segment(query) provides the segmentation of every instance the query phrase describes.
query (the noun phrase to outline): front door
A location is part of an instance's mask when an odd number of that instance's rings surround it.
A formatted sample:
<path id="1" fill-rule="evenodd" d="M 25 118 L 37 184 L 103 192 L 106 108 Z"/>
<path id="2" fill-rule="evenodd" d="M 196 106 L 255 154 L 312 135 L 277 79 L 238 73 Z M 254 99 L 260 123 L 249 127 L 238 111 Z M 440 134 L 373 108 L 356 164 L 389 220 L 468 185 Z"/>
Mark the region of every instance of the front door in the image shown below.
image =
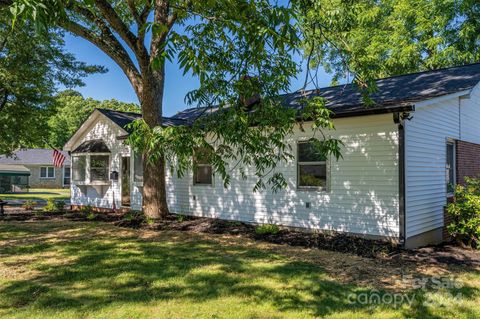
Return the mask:
<path id="1" fill-rule="evenodd" d="M 121 202 L 122 206 L 126 206 L 129 207 L 130 205 L 130 157 L 122 157 L 121 182 Z"/>

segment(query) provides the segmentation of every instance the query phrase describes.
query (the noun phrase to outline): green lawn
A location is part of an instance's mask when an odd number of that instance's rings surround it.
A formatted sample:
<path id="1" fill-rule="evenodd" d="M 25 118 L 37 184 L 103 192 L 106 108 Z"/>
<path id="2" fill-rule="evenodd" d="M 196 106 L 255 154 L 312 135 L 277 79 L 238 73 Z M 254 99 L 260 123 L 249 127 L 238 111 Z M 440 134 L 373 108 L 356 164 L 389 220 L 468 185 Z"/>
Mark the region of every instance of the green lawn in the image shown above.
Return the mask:
<path id="1" fill-rule="evenodd" d="M 36 189 L 32 188 L 27 192 L 10 193 L 4 194 L 0 194 L 0 199 L 5 200 L 13 200 L 17 199 L 26 200 L 47 200 L 51 198 L 59 200 L 66 200 L 70 198 L 70 188 L 64 189 Z"/>
<path id="2" fill-rule="evenodd" d="M 480 274 L 477 268 L 460 266 L 447 270 L 443 268 L 395 266 L 386 263 L 344 254 L 261 243 L 234 236 L 205 235 L 182 232 L 160 232 L 127 230 L 106 224 L 59 221 L 38 222 L 0 222 L 0 318 L 252 318 L 312 318 L 317 317 L 340 318 L 478 318 L 480 314 Z M 466 285 L 460 289 L 421 290 L 397 286 L 401 273 L 431 278 L 437 273 L 455 276 Z M 378 289 L 381 296 L 398 293 L 414 298 L 412 304 L 351 304 L 352 294 L 372 293 L 372 289 Z M 462 293 L 461 298 L 455 299 L 448 293 Z"/>

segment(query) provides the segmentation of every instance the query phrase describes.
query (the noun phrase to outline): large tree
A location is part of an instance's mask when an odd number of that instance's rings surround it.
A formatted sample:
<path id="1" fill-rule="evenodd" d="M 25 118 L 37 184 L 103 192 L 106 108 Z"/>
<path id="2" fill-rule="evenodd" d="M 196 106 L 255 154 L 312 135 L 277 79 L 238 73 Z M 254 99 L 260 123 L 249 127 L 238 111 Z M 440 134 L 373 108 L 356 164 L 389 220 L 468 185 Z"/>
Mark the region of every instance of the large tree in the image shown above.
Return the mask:
<path id="1" fill-rule="evenodd" d="M 117 63 L 129 80 L 140 102 L 143 120 L 134 124 L 134 132 L 129 140 L 133 147 L 144 154 L 144 184 L 143 191 L 144 211 L 150 217 L 159 218 L 168 213 L 166 198 L 165 177 L 166 161 L 181 175 L 195 164 L 192 158 L 201 152 L 213 165 L 227 187 L 232 169 L 238 168 L 244 178 L 247 169 L 257 177 L 256 190 L 270 185 L 274 190 L 286 185 L 283 175 L 275 170 L 276 164 L 291 157 L 285 138 L 292 130 L 298 114 L 283 106 L 279 93 L 289 91 L 290 79 L 298 73 L 298 66 L 291 57 L 299 43 L 293 8 L 289 5 L 283 6 L 267 0 L 128 0 L 124 1 L 102 0 L 22 0 L 14 1 L 2 0 L 11 4 L 10 9 L 14 16 L 35 19 L 41 26 L 53 24 L 89 41 L 99 48 Z M 176 127 L 162 127 L 163 102 L 165 83 L 165 60 L 174 61 L 185 73 L 190 72 L 200 80 L 199 88 L 189 93 L 185 100 L 204 108 L 198 110 L 196 118 Z M 329 112 L 324 109 L 322 101 L 305 101 L 306 116 L 316 119 L 313 130 L 333 126 L 329 119 Z M 327 139 L 318 142 L 324 151 L 332 150 L 338 156 L 338 141 Z"/>
<path id="2" fill-rule="evenodd" d="M 371 79 L 476 62 L 480 61 L 480 3 L 476 0 L 315 0 L 299 0 L 299 10 L 303 11 L 300 20 L 305 35 L 304 40 L 305 52 L 310 57 L 311 67 L 322 66 L 328 71 L 335 74 L 334 81 L 350 76 L 356 78 L 358 84 L 366 85 Z"/>
<path id="3" fill-rule="evenodd" d="M 26 23 L 20 28 L 12 28 L 12 19 L 3 10 L 0 14 L 0 154 L 9 154 L 20 147 L 33 147 L 45 145 L 44 137 L 48 136 L 48 129 L 47 122 L 56 88 L 60 84 L 69 87 L 82 85 L 81 79 L 89 73 L 102 70 L 76 61 L 74 56 L 64 51 L 62 33 L 58 30 L 50 30 L 41 35 L 37 33 L 31 23 Z"/>

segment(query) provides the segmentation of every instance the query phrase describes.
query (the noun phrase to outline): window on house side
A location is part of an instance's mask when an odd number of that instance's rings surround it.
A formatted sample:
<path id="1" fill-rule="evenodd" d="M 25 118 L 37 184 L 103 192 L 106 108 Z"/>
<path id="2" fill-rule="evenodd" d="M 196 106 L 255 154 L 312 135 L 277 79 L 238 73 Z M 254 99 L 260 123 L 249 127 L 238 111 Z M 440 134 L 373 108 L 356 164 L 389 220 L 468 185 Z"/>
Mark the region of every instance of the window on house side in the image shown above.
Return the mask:
<path id="1" fill-rule="evenodd" d="M 55 178 L 55 168 L 53 167 L 48 166 L 46 167 L 41 167 L 40 170 L 40 178 L 48 179 L 52 179 Z"/>
<path id="2" fill-rule="evenodd" d="M 299 142 L 297 145 L 297 186 L 301 189 L 325 189 L 327 184 L 327 167 L 326 156 L 320 152 L 320 151 L 313 142 L 308 141 L 306 142 Z"/>
<path id="3" fill-rule="evenodd" d="M 456 169 L 455 156 L 455 143 L 450 141 L 448 141 L 446 147 L 446 179 L 447 193 L 451 195 L 454 191 L 456 183 L 455 178 Z"/>
<path id="4" fill-rule="evenodd" d="M 73 156 L 72 159 L 72 180 L 75 181 L 81 181 L 81 182 L 85 181 L 86 177 L 86 156 Z"/>
<path id="5" fill-rule="evenodd" d="M 140 154 L 135 154 L 134 159 L 134 181 L 137 182 L 143 182 L 143 162 L 142 155 Z"/>
<path id="6" fill-rule="evenodd" d="M 193 181 L 194 185 L 213 185 L 213 174 L 212 165 L 208 161 L 208 150 L 203 148 L 197 150 L 194 160 Z"/>
<path id="7" fill-rule="evenodd" d="M 109 175 L 109 156 L 107 155 L 91 155 L 90 158 L 90 180 L 93 181 L 108 181 Z"/>

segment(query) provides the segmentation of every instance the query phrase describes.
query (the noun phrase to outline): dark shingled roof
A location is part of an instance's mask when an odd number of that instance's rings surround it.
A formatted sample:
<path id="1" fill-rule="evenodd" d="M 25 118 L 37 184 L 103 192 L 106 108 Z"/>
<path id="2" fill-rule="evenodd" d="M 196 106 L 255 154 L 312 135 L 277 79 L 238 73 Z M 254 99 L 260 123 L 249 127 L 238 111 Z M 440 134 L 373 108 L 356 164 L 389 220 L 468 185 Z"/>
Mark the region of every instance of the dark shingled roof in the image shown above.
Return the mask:
<path id="1" fill-rule="evenodd" d="M 5 164 L 28 165 L 53 165 L 53 149 L 22 149 L 17 151 L 10 157 L 4 155 L 0 155 L 0 164 Z M 64 165 L 70 166 L 70 157 L 67 151 L 60 151 L 66 158 Z"/>
<path id="2" fill-rule="evenodd" d="M 285 94 L 281 96 L 286 106 L 297 109 L 301 108 L 299 100 L 306 97 L 320 96 L 326 99 L 326 107 L 333 111 L 335 117 L 343 117 L 369 114 L 388 113 L 413 109 L 411 105 L 419 101 L 472 89 L 480 80 L 480 63 L 466 65 L 391 77 L 377 80 L 376 84 L 379 89 L 369 97 L 375 102 L 367 107 L 363 103 L 362 95 L 353 84 L 347 84 L 322 88 L 315 90 Z M 173 117 L 189 121 L 196 118 L 205 112 L 204 108 L 191 108 L 178 113 Z"/>
<path id="3" fill-rule="evenodd" d="M 110 153 L 110 151 L 108 147 L 103 140 L 99 139 L 95 139 L 97 140 L 90 140 L 86 141 L 79 145 L 76 149 L 71 152 L 73 153 Z"/>
<path id="4" fill-rule="evenodd" d="M 327 108 L 333 111 L 335 117 L 344 117 L 371 114 L 387 113 L 413 110 L 412 105 L 416 102 L 432 98 L 460 92 L 472 89 L 480 80 L 480 63 L 409 74 L 380 79 L 376 81 L 378 90 L 370 96 L 374 103 L 366 107 L 363 102 L 362 95 L 353 84 L 348 84 L 322 88 L 315 90 L 285 94 L 280 96 L 286 106 L 296 109 L 302 108 L 299 102 L 300 98 L 319 96 L 325 98 Z M 189 124 L 200 116 L 215 112 L 215 108 L 207 110 L 203 108 L 191 108 L 180 112 L 172 117 L 163 119 L 164 126 L 172 126 Z M 98 109 L 104 114 L 122 127 L 141 116 L 137 114 Z"/>
<path id="5" fill-rule="evenodd" d="M 100 112 L 106 116 L 115 123 L 119 126 L 128 131 L 130 131 L 125 127 L 135 120 L 141 118 L 141 114 L 137 113 L 129 112 L 124 112 L 116 111 L 108 109 L 96 109 Z M 164 117 L 162 122 L 164 126 L 175 126 L 185 124 L 183 120 L 168 117 Z"/>
<path id="6" fill-rule="evenodd" d="M 326 101 L 326 106 L 334 112 L 336 116 L 345 116 L 354 115 L 359 112 L 380 110 L 387 111 L 395 111 L 395 108 L 428 99 L 455 93 L 471 89 L 480 81 L 480 63 L 422 72 L 391 77 L 377 80 L 376 83 L 378 90 L 370 96 L 375 105 L 364 107 L 361 94 L 355 86 L 351 84 L 322 88 L 317 91 L 310 91 L 306 92 L 307 97 L 322 96 Z M 301 96 L 301 93 L 286 94 L 286 104 L 295 108 L 299 108 L 298 100 Z"/>

